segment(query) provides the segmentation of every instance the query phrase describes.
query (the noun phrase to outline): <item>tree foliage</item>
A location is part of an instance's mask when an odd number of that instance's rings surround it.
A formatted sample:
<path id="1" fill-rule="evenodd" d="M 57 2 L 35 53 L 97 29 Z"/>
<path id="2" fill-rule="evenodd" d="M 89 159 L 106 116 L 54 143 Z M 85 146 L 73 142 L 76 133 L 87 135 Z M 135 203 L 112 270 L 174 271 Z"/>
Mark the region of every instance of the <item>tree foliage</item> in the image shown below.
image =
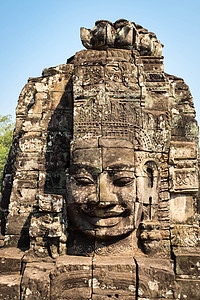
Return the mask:
<path id="1" fill-rule="evenodd" d="M 8 154 L 11 146 L 13 135 L 13 128 L 14 126 L 10 115 L 4 116 L 0 115 L 0 187 L 1 185 L 3 176 L 3 172 L 5 164 L 7 160 Z"/>

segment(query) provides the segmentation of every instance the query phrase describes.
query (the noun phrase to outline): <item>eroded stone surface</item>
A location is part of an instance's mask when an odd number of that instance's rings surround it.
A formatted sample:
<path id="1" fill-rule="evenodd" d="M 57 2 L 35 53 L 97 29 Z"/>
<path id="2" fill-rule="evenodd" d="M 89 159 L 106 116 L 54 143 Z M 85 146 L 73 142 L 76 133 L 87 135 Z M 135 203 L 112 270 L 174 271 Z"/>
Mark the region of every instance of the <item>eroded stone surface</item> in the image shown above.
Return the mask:
<path id="1" fill-rule="evenodd" d="M 21 276 L 18 274 L 14 274 L 10 275 L 10 274 L 8 275 L 0 275 L 0 297 L 1 299 L 10 300 L 20 300 L 20 286 Z"/>
<path id="2" fill-rule="evenodd" d="M 138 268 L 138 282 L 139 280 L 138 293 L 139 297 L 157 299 L 157 298 L 162 299 L 177 299 L 178 295 L 178 286 L 175 282 L 175 275 L 173 270 L 172 265 L 169 260 L 167 260 L 160 258 L 159 260 L 155 259 L 147 258 L 142 258 L 136 257 L 136 261 Z"/>
<path id="3" fill-rule="evenodd" d="M 1 274 L 0 295 L 6 299 L 97 299 L 192 299 L 198 299 L 200 282 L 199 255 L 199 241 L 200 237 L 199 222 L 199 197 L 198 126 L 196 121 L 193 100 L 188 87 L 182 79 L 165 73 L 162 54 L 162 45 L 154 34 L 133 22 L 121 19 L 113 23 L 103 20 L 96 22 L 93 30 L 81 29 L 82 44 L 88 49 L 78 52 L 63 65 L 44 69 L 40 78 L 29 78 L 19 97 L 13 143 L 5 169 L 0 206 L 1 231 L 0 246 L 5 246 L 0 253 Z M 9 285 L 13 277 L 13 286 Z"/>
<path id="4" fill-rule="evenodd" d="M 115 22 L 114 24 L 108 21 L 104 20 L 96 21 L 94 29 L 92 30 L 84 28 L 81 28 L 81 39 L 84 46 L 88 49 L 103 49 L 112 48 L 133 49 L 137 49 L 143 55 L 154 55 L 154 56 L 162 54 L 162 49 L 163 45 L 158 41 L 156 35 L 150 32 L 135 23 L 122 19 Z"/>
<path id="5" fill-rule="evenodd" d="M 51 298 L 56 299 L 91 299 L 93 274 L 92 267 L 92 258 L 87 257 L 69 256 L 63 256 L 57 259 L 56 266 L 55 270 L 51 272 Z"/>
<path id="6" fill-rule="evenodd" d="M 136 297 L 136 265 L 133 257 L 127 257 L 121 258 L 117 256 L 111 257 L 112 256 L 102 258 L 102 257 L 95 256 L 93 260 L 93 282 L 92 280 L 93 287 L 93 291 L 94 295 L 108 296 L 112 296 L 120 298 L 122 296 L 129 296 Z"/>
<path id="7" fill-rule="evenodd" d="M 24 252 L 20 251 L 20 249 L 14 248 L 3 248 L 1 249 L 0 250 L 0 274 L 16 273 L 20 273 L 20 272 L 22 268 L 22 259 L 24 255 Z"/>
<path id="8" fill-rule="evenodd" d="M 49 277 L 50 272 L 53 268 L 54 264 L 53 263 L 37 262 L 39 263 L 33 262 L 35 263 L 27 263 L 26 266 L 25 271 L 24 271 L 22 280 L 21 285 L 22 292 L 21 293 L 21 299 L 25 300 L 26 299 L 51 299 L 50 292 L 50 275 Z"/>

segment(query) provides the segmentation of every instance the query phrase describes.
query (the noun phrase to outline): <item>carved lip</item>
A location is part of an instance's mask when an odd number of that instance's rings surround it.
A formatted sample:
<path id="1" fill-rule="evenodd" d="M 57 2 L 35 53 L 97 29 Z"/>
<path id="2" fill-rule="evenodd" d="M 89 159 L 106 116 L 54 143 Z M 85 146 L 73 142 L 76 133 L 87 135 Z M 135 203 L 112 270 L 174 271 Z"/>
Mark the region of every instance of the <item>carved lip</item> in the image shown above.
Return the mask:
<path id="1" fill-rule="evenodd" d="M 120 222 L 123 217 L 124 213 L 125 213 L 126 209 L 118 205 L 116 205 L 113 209 L 109 210 L 99 208 L 93 209 L 84 209 L 82 208 L 81 210 L 84 215 L 86 215 L 88 222 L 94 226 L 99 227 L 112 227 L 116 225 Z"/>
<path id="2" fill-rule="evenodd" d="M 101 227 L 112 227 L 118 224 L 121 220 L 121 216 L 119 216 L 117 217 L 102 218 L 94 217 L 89 217 L 87 218 L 90 224 L 94 225 L 92 226 Z"/>
<path id="3" fill-rule="evenodd" d="M 87 207 L 81 209 L 81 211 L 85 214 L 90 217 L 103 218 L 108 218 L 117 217 L 124 213 L 126 209 L 119 205 L 115 205 L 114 207 L 110 209 L 108 208 L 101 208 L 97 207 L 93 208 Z"/>

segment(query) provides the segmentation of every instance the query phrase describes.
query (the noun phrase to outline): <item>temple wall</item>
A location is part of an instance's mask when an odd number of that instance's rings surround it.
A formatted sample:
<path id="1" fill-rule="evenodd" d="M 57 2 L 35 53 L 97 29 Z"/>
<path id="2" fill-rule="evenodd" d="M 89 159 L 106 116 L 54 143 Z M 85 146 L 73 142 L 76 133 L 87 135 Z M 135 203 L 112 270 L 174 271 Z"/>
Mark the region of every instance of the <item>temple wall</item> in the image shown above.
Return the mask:
<path id="1" fill-rule="evenodd" d="M 65 170 L 69 163 L 69 141 L 72 135 L 72 87 L 71 78 L 73 71 L 73 65 L 67 64 L 53 68 L 45 69 L 41 78 L 29 78 L 28 82 L 22 91 L 20 95 L 16 112 L 16 125 L 13 142 L 15 151 L 12 160 L 13 167 L 11 176 L 13 177 L 12 188 L 10 198 L 6 195 L 7 184 L 2 192 L 4 207 L 5 217 L 9 211 L 6 228 L 5 245 L 10 246 L 18 246 L 21 248 L 30 248 L 30 240 L 29 231 L 31 219 L 35 221 L 36 226 L 42 222 L 41 218 L 47 221 L 49 227 L 54 219 L 62 218 L 63 196 L 65 192 Z M 30 233 L 34 239 L 46 234 L 47 227 L 42 233 L 34 230 Z M 63 231 L 58 228 L 59 234 Z M 54 203 L 53 208 L 51 204 L 52 200 Z"/>
<path id="2" fill-rule="evenodd" d="M 43 70 L 42 76 L 38 78 L 29 78 L 19 97 L 16 113 L 16 124 L 12 146 L 5 169 L 0 206 L 1 228 L 0 249 L 0 298 L 8 294 L 11 299 L 51 299 L 80 299 L 80 295 L 85 299 L 159 299 L 198 299 L 200 288 L 199 178 L 198 151 L 199 130 L 192 97 L 188 87 L 182 79 L 165 73 L 162 52 L 162 46 L 154 34 L 134 23 L 124 20 L 120 20 L 113 24 L 107 21 L 98 21 L 94 30 L 81 29 L 82 43 L 89 49 L 80 51 L 65 64 Z M 96 224 L 106 223 L 108 218 L 102 212 L 105 208 L 91 210 L 88 216 L 84 206 L 78 211 L 78 201 L 87 206 L 90 198 L 100 199 L 100 177 L 113 160 L 119 162 L 129 162 L 129 181 L 124 183 L 124 177 L 114 181 L 110 192 L 104 181 L 101 187 L 105 196 L 110 194 L 112 199 L 118 199 L 117 209 L 111 211 L 118 219 L 117 210 L 122 210 L 122 200 L 133 203 L 131 215 L 123 214 L 125 221 L 115 229 L 114 221 L 99 229 Z M 74 179 L 71 168 L 79 166 L 86 167 L 89 161 L 99 171 L 92 177 Z M 7 286 L 13 281 L 12 293 Z M 78 226 L 74 221 L 79 211 Z M 92 188 L 96 189 L 92 196 L 88 192 Z M 106 235 L 98 238 L 98 228 L 100 233 Z M 95 223 L 93 228 L 88 219 Z M 127 190 L 132 183 L 133 189 Z M 86 214 L 86 221 L 81 217 Z M 120 172 L 125 172 L 122 166 Z"/>

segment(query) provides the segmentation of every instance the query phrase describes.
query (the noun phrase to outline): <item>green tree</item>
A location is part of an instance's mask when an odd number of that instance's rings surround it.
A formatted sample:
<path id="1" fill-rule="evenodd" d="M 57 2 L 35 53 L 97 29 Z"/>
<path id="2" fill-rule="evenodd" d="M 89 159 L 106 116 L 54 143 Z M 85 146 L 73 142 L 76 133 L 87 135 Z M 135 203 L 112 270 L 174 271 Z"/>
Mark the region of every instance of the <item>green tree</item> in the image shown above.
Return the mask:
<path id="1" fill-rule="evenodd" d="M 13 128 L 14 126 L 10 115 L 4 116 L 0 115 L 0 187 L 1 185 L 3 176 L 3 172 L 5 164 L 7 160 L 8 154 L 12 143 L 13 133 Z"/>

